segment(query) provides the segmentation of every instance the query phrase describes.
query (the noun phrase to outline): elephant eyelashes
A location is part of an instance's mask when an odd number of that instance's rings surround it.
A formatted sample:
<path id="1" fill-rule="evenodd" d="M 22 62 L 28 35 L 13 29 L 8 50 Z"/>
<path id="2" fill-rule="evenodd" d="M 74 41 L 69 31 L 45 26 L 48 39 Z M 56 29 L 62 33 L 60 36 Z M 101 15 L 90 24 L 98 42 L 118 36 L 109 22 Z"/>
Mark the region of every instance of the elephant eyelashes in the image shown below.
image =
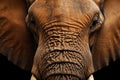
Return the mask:
<path id="1" fill-rule="evenodd" d="M 99 16 L 98 15 L 94 17 L 92 24 L 92 26 L 96 26 L 99 22 Z"/>
<path id="2" fill-rule="evenodd" d="M 94 17 L 90 27 L 90 32 L 94 32 L 95 30 L 99 29 L 101 24 L 100 19 L 98 14 L 97 13 Z"/>

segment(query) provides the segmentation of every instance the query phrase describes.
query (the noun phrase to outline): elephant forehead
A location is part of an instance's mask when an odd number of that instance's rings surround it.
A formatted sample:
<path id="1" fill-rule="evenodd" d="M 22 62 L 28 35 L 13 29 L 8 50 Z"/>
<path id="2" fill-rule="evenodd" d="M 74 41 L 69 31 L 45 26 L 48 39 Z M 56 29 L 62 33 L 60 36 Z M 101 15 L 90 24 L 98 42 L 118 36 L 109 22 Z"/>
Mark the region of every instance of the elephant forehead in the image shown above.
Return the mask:
<path id="1" fill-rule="evenodd" d="M 83 0 L 85 1 L 79 0 L 38 0 L 34 2 L 29 9 L 29 13 L 35 14 L 33 15 L 37 18 L 38 18 L 37 22 L 38 20 L 43 21 L 47 21 L 53 19 L 57 19 L 62 17 L 63 19 L 63 16 L 74 19 L 79 20 L 81 20 L 82 17 L 85 17 L 85 15 L 92 16 L 97 12 L 99 11 L 99 9 L 95 3 L 93 1 L 89 0 Z"/>
<path id="2" fill-rule="evenodd" d="M 89 10 L 90 8 L 94 9 L 93 8 L 96 9 L 94 8 L 95 6 L 94 1 L 92 0 L 83 0 L 85 1 L 81 0 L 36 0 L 35 2 L 39 3 L 38 4 L 37 6 L 39 7 L 40 6 L 45 6 L 54 7 L 52 8 L 60 7 L 61 6 L 65 8 L 65 6 L 69 6 L 70 7 L 71 5 L 72 8 L 78 8 L 82 10 L 86 10 L 84 9 Z M 75 7 L 73 7 L 73 6 L 74 6 Z M 93 6 L 93 7 L 92 7 L 92 6 Z"/>

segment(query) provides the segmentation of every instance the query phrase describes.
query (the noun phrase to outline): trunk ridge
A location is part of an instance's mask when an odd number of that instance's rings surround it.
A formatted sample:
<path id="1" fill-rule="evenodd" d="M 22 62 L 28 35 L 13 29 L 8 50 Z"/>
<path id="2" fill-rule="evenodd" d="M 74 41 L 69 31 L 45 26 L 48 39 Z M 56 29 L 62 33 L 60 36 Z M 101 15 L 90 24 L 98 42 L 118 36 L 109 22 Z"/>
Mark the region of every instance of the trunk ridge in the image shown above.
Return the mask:
<path id="1" fill-rule="evenodd" d="M 85 66 L 83 60 L 84 62 L 84 57 L 82 56 L 81 55 L 79 52 L 66 50 L 56 50 L 54 51 L 53 51 L 49 53 L 45 56 L 44 57 L 41 62 L 42 62 L 40 67 L 41 69 L 40 68 L 41 72 L 40 73 L 45 75 L 42 75 L 42 77 L 47 78 L 45 80 L 49 77 L 53 76 L 54 75 L 58 75 L 56 76 L 60 75 L 63 76 L 61 75 L 72 76 L 79 78 L 83 78 L 82 79 L 86 77 L 84 76 L 86 73 L 84 71 Z"/>
<path id="2" fill-rule="evenodd" d="M 35 63 L 32 70 L 34 74 L 43 80 L 86 80 L 87 77 L 85 76 L 89 76 L 88 65 L 91 69 L 91 67 L 92 62 L 89 50 L 87 50 L 88 48 L 88 44 L 87 46 L 86 42 L 82 41 L 81 36 L 81 35 L 83 35 L 78 32 L 79 30 L 76 31 L 76 27 L 69 28 L 72 27 L 68 25 L 68 26 L 65 25 L 51 24 L 51 26 L 48 26 L 44 28 L 44 32 L 41 35 L 40 39 L 38 39 L 42 41 L 39 41 L 39 46 L 36 53 L 35 58 L 36 60 L 34 61 Z M 56 76 L 56 79 L 53 79 L 53 77 L 55 78 Z"/>

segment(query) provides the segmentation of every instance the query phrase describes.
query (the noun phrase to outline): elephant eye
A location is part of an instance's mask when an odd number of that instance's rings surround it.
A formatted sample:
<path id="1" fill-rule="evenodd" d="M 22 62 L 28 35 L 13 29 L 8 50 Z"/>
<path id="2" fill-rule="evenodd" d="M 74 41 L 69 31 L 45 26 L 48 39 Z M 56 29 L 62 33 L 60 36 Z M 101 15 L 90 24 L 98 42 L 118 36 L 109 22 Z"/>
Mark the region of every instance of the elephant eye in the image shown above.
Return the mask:
<path id="1" fill-rule="evenodd" d="M 36 22 L 33 16 L 29 15 L 28 16 L 27 14 L 26 19 L 27 26 L 32 27 L 30 26 L 35 26 L 36 24 Z"/>
<path id="2" fill-rule="evenodd" d="M 30 16 L 29 21 L 30 24 L 35 25 L 36 24 L 35 20 L 33 16 Z"/>
<path id="3" fill-rule="evenodd" d="M 94 17 L 92 22 L 90 26 L 90 32 L 93 32 L 101 27 L 101 23 L 102 25 L 101 20 L 99 14 L 96 14 Z"/>
<path id="4" fill-rule="evenodd" d="M 96 26 L 99 22 L 99 15 L 97 13 L 93 19 L 92 26 Z"/>

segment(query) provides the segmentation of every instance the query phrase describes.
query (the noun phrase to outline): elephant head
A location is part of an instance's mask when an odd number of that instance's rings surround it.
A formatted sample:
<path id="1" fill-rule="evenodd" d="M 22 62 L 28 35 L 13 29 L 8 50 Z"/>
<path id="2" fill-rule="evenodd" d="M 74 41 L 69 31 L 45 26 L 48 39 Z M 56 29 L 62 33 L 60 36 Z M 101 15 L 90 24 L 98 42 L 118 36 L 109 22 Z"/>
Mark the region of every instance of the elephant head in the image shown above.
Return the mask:
<path id="1" fill-rule="evenodd" d="M 35 77 L 40 80 L 87 80 L 90 75 L 94 72 L 93 62 L 92 59 L 92 55 L 90 50 L 90 46 L 94 44 L 93 43 L 95 37 L 90 35 L 95 33 L 96 31 L 100 29 L 102 24 L 104 20 L 103 15 L 101 11 L 101 6 L 102 0 L 95 0 L 97 1 L 89 0 L 29 0 L 30 6 L 28 10 L 28 14 L 26 20 L 29 29 L 31 30 L 38 45 L 34 58 L 33 66 L 32 68 L 32 72 Z"/>
<path id="2" fill-rule="evenodd" d="M 119 16 L 120 18 L 119 11 L 120 13 L 119 5 L 120 1 L 118 0 L 81 0 L 25 0 L 12 0 L 13 1 L 7 0 L 0 0 L 0 54 L 7 56 L 9 60 L 20 67 L 24 69 L 31 70 L 31 66 L 33 75 L 32 79 L 36 78 L 42 80 L 83 80 L 92 79 L 92 76 L 90 77 L 91 74 L 105 66 L 108 66 L 110 62 L 120 59 L 120 49 L 119 42 L 120 38 L 119 31 L 120 33 L 119 22 Z M 27 25 L 28 25 L 26 29 L 25 16 L 26 18 Z M 28 31 L 31 30 L 32 34 Z M 27 7 L 27 3 L 30 5 Z M 112 9 L 110 8 L 112 4 Z M 33 38 L 34 35 L 34 40 Z M 37 51 L 36 49 L 37 46 Z"/>

